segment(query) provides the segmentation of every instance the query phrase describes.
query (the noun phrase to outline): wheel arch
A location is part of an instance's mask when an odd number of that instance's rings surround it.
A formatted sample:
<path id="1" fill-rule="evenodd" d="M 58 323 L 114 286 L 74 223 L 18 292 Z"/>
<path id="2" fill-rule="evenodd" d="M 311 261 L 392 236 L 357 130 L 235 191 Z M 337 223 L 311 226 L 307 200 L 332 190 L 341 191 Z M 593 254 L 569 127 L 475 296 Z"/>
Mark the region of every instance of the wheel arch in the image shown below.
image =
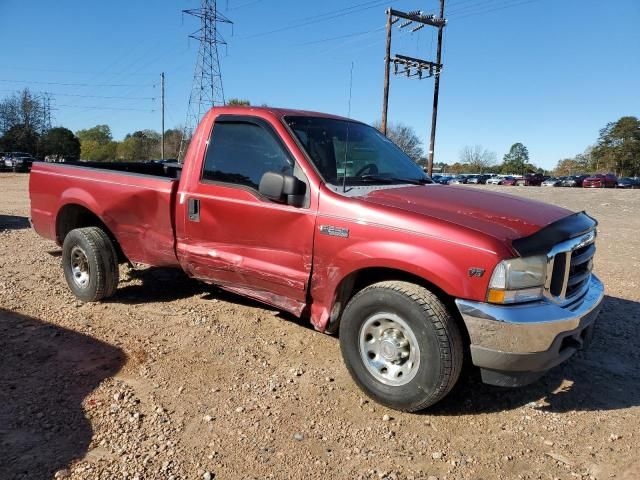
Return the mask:
<path id="1" fill-rule="evenodd" d="M 55 228 L 56 240 L 61 246 L 67 234 L 74 229 L 88 227 L 97 227 L 103 230 L 108 236 L 114 245 L 119 261 L 127 261 L 126 257 L 116 237 L 109 227 L 105 224 L 99 216 L 86 206 L 79 203 L 67 203 L 59 209 L 56 217 Z"/>
<path id="2" fill-rule="evenodd" d="M 353 271 L 346 275 L 338 284 L 326 328 L 326 333 L 336 333 L 339 327 L 340 319 L 346 305 L 353 296 L 363 289 L 373 284 L 385 281 L 404 281 L 418 285 L 430 291 L 437 296 L 447 308 L 457 324 L 463 336 L 466 345 L 469 345 L 470 340 L 466 326 L 455 304 L 454 297 L 427 278 L 402 269 L 390 267 L 365 267 Z"/>

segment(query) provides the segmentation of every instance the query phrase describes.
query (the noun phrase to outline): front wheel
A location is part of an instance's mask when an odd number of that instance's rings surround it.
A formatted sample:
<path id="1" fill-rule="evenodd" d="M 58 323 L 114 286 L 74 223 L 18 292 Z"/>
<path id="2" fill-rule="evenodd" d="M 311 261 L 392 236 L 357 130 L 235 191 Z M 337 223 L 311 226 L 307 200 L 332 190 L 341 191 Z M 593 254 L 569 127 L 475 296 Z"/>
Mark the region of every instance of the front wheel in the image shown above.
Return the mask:
<path id="1" fill-rule="evenodd" d="M 111 240 L 104 230 L 97 227 L 88 227 L 71 230 L 66 236 L 63 245 L 62 259 L 64 275 L 67 283 L 74 295 L 79 299 L 86 302 L 94 302 L 113 295 L 117 287 L 119 276 L 117 256 L 115 249 Z"/>
<path id="2" fill-rule="evenodd" d="M 427 289 L 411 283 L 398 281 L 387 281 L 374 284 L 362 290 L 353 297 L 345 308 L 340 325 L 340 346 L 345 363 L 353 379 L 365 393 L 380 403 L 395 409 L 405 411 L 417 411 L 433 405 L 447 395 L 458 379 L 463 361 L 463 345 L 462 336 L 456 322 L 440 299 Z"/>

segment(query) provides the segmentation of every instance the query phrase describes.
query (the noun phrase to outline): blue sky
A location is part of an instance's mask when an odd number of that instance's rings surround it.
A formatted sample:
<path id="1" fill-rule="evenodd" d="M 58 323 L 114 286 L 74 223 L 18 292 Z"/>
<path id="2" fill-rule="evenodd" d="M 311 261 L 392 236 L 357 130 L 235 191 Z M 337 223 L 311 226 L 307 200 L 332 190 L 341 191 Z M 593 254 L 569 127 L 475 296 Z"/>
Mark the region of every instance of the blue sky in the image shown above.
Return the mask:
<path id="1" fill-rule="evenodd" d="M 435 161 L 455 162 L 463 146 L 479 144 L 502 156 L 513 142 L 521 141 L 529 148 L 533 163 L 550 168 L 561 158 L 576 155 L 596 139 L 600 128 L 623 115 L 640 115 L 640 2 L 633 0 L 448 0 L 439 117 Z M 198 44 L 187 36 L 199 26 L 195 19 L 181 14 L 181 9 L 198 7 L 198 0 L 132 0 L 88 1 L 0 0 L 0 98 L 24 87 L 53 93 L 54 123 L 76 130 L 106 122 L 118 140 L 128 132 L 148 128 L 160 130 L 159 73 L 166 72 L 167 128 L 184 123 Z M 383 74 L 385 7 L 436 12 L 436 0 L 325 0 L 321 2 L 285 0 L 219 0 L 219 10 L 234 21 L 233 29 L 223 24 L 221 31 L 229 46 L 220 50 L 225 96 L 249 98 L 252 103 L 317 110 L 346 115 L 348 110 L 349 72 L 354 63 L 351 117 L 370 123 L 380 118 Z M 389 118 L 413 126 L 426 144 L 429 136 L 433 81 L 392 77 Z M 415 33 L 395 30 L 392 52 L 429 59 L 435 58 L 435 31 L 427 28 Z"/>

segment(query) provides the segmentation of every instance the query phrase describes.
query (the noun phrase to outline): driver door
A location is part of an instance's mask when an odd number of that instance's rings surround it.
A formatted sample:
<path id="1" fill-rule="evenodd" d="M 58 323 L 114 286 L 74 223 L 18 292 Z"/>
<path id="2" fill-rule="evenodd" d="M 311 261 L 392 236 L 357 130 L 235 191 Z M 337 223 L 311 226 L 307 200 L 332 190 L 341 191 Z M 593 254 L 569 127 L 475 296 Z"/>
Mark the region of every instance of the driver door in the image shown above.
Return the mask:
<path id="1" fill-rule="evenodd" d="M 244 117 L 221 115 L 216 120 L 210 137 L 200 178 L 184 200 L 189 203 L 185 220 L 185 236 L 177 247 L 181 250 L 183 268 L 197 278 L 214 283 L 290 311 L 299 312 L 306 300 L 311 267 L 315 213 L 306 206 L 297 207 L 275 202 L 264 197 L 257 190 L 263 174 L 269 171 L 294 175 L 307 184 L 308 196 L 308 180 L 296 167 L 294 158 L 269 123 L 256 117 Z"/>

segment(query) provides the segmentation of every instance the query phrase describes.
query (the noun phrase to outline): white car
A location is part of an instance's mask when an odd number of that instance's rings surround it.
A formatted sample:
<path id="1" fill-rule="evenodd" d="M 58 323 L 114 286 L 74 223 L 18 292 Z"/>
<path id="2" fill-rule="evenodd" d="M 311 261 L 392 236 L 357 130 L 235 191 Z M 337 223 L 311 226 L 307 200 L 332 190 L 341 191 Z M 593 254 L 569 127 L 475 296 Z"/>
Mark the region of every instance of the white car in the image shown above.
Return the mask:
<path id="1" fill-rule="evenodd" d="M 499 185 L 502 183 L 503 179 L 503 177 L 495 176 L 497 177 L 492 177 L 487 180 L 486 183 L 488 185 Z"/>

